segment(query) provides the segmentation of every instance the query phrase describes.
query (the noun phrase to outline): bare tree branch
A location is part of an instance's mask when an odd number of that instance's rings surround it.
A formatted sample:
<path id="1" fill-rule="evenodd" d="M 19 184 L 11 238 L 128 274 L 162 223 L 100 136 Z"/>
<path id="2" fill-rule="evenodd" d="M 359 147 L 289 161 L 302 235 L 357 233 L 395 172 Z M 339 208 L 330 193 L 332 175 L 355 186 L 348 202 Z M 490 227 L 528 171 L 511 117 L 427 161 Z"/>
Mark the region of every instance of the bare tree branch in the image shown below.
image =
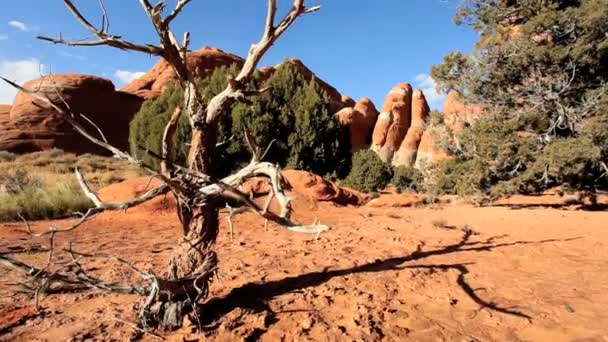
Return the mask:
<path id="1" fill-rule="evenodd" d="M 155 55 L 162 55 L 164 51 L 163 47 L 151 44 L 139 44 L 130 42 L 122 39 L 120 36 L 110 35 L 107 31 L 109 27 L 109 23 L 107 11 L 102 1 L 103 20 L 102 27 L 98 28 L 85 18 L 71 0 L 64 0 L 65 5 L 79 22 L 90 32 L 98 38 L 95 40 L 66 40 L 60 35 L 56 38 L 44 36 L 39 36 L 36 38 L 58 44 L 73 46 L 98 46 L 105 45 L 114 47 L 119 49 L 137 51 Z"/>
<path id="2" fill-rule="evenodd" d="M 264 32 L 259 42 L 251 46 L 243 66 L 238 74 L 221 93 L 216 96 L 209 102 L 206 114 L 204 120 L 208 123 L 214 122 L 232 102 L 244 97 L 243 89 L 246 83 L 251 77 L 261 59 L 266 52 L 274 43 L 293 23 L 297 18 L 303 14 L 311 13 L 320 9 L 320 5 L 306 9 L 304 5 L 304 0 L 294 0 L 292 8 L 285 16 L 277 26 L 275 26 L 276 8 L 276 0 L 268 0 L 268 8 Z M 201 121 L 203 118 L 195 116 L 191 119 L 195 122 Z"/>

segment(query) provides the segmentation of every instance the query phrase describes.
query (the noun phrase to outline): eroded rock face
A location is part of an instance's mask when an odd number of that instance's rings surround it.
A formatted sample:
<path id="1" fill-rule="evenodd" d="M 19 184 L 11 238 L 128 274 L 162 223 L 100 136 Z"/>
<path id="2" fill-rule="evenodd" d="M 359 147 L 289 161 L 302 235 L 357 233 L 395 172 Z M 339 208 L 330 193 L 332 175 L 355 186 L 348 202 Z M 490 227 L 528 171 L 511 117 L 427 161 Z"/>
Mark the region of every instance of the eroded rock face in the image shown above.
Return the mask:
<path id="1" fill-rule="evenodd" d="M 449 156 L 446 151 L 440 148 L 437 143 L 441 139 L 447 139 L 447 137 L 443 137 L 438 133 L 434 132 L 431 130 L 426 130 L 422 135 L 420 141 L 417 152 L 416 160 L 414 166 L 419 169 L 423 169 L 430 164 L 433 164 L 444 159 L 449 158 Z"/>
<path id="2" fill-rule="evenodd" d="M 445 123 L 448 128 L 456 132 L 462 130 L 464 127 L 473 123 L 483 115 L 483 107 L 479 105 L 469 105 L 465 104 L 461 94 L 457 91 L 452 90 L 448 94 L 445 101 L 443 110 Z"/>
<path id="3" fill-rule="evenodd" d="M 165 59 L 160 59 L 153 67 L 141 77 L 124 86 L 121 90 L 127 92 L 140 96 L 147 100 L 157 98 L 169 86 L 173 84 L 178 80 L 174 70 Z M 234 65 L 243 66 L 244 61 L 241 57 L 228 53 L 216 48 L 206 46 L 198 50 L 188 53 L 187 60 L 188 66 L 194 73 L 195 77 L 199 78 L 203 78 L 211 74 L 217 67 Z"/>
<path id="4" fill-rule="evenodd" d="M 79 74 L 61 74 L 47 76 L 24 83 L 26 89 L 37 89 L 58 104 L 65 100 L 74 113 L 85 115 L 101 129 L 107 140 L 117 147 L 126 150 L 128 146 L 129 123 L 142 104 L 143 99 L 132 94 L 115 90 L 113 83 L 109 80 L 94 76 Z M 0 150 L 6 150 L 17 153 L 24 153 L 56 148 L 75 153 L 86 153 L 109 154 L 105 150 L 97 146 L 73 130 L 72 126 L 67 123 L 62 115 L 23 92 L 19 92 L 16 96 L 6 121 L 0 125 Z M 79 119 L 83 126 L 89 128 L 92 134 L 99 136 L 96 129 L 84 119 Z"/>
<path id="5" fill-rule="evenodd" d="M 412 106 L 411 123 L 411 127 L 418 127 L 420 128 L 425 126 L 428 120 L 430 109 L 423 93 L 420 89 L 416 89 L 413 94 L 411 108 Z"/>
<path id="6" fill-rule="evenodd" d="M 354 153 L 359 151 L 369 145 L 372 130 L 378 114 L 376 108 L 369 98 L 365 97 L 357 102 L 354 106 L 354 108 L 348 107 L 342 109 L 336 113 L 341 124 L 349 126 L 350 132 L 351 152 Z"/>
<path id="7" fill-rule="evenodd" d="M 378 154 L 383 161 L 390 162 L 406 134 L 411 122 L 411 103 L 403 102 L 394 102 L 391 110 L 392 122 L 388 129 L 385 142 Z"/>
<path id="8" fill-rule="evenodd" d="M 422 91 L 417 89 L 413 92 L 411 106 L 411 121 L 404 137 L 401 141 L 397 151 L 392 158 L 392 165 L 397 166 L 414 166 L 417 156 L 418 147 L 428 119 L 430 110 L 425 97 Z"/>
<path id="9" fill-rule="evenodd" d="M 341 110 L 336 113 L 341 124 L 349 127 L 350 132 L 350 136 L 351 152 L 354 153 L 360 150 L 364 146 L 366 142 L 366 138 L 367 128 L 365 124 L 365 120 L 364 115 L 360 112 L 350 107 L 348 107 Z"/>
<path id="10" fill-rule="evenodd" d="M 409 83 L 399 83 L 392 89 L 386 97 L 377 121 L 374 128 L 372 142 L 372 148 L 380 157 L 384 161 L 390 161 L 394 153 L 405 135 L 411 119 L 411 104 L 412 88 Z"/>
<path id="11" fill-rule="evenodd" d="M 0 127 L 9 120 L 9 115 L 11 107 L 12 106 L 8 105 L 0 104 Z"/>
<path id="12" fill-rule="evenodd" d="M 368 135 L 371 135 L 375 123 L 378 117 L 378 112 L 373 102 L 367 97 L 363 97 L 355 104 L 354 108 L 363 114 L 365 118 L 367 126 L 369 127 L 369 131 Z"/>
<path id="13" fill-rule="evenodd" d="M 345 106 L 346 107 L 353 107 L 357 104 L 356 103 L 351 97 L 344 95 L 341 96 L 341 101 Z"/>
<path id="14" fill-rule="evenodd" d="M 395 166 L 413 166 L 416 162 L 418 147 L 427 124 L 430 111 L 427 101 L 422 91 L 418 89 L 412 91 L 411 85 L 407 83 L 399 83 L 388 94 L 375 126 L 373 134 L 372 150 L 376 152 L 383 161 L 392 163 Z"/>
<path id="15" fill-rule="evenodd" d="M 424 127 L 410 127 L 398 150 L 395 154 L 392 160 L 392 165 L 397 166 L 407 166 L 409 167 L 414 166 L 418 155 L 418 150 L 421 139 L 424 132 Z"/>

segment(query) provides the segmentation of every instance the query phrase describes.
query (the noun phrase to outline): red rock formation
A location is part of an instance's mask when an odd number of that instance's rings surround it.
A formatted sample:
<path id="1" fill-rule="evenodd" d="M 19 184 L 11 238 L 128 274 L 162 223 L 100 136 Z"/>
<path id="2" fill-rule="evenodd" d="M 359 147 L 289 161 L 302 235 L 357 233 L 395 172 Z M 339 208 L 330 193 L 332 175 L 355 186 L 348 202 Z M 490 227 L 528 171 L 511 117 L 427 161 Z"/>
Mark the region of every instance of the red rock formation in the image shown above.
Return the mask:
<path id="1" fill-rule="evenodd" d="M 166 87 L 178 81 L 174 70 L 164 59 L 160 59 L 153 67 L 141 77 L 124 86 L 121 90 L 127 92 L 138 95 L 146 99 L 153 99 L 158 97 Z M 190 69 L 194 71 L 194 76 L 203 78 L 212 73 L 215 68 L 222 66 L 229 66 L 236 63 L 239 67 L 243 65 L 244 61 L 241 57 L 225 52 L 219 49 L 206 46 L 199 50 L 188 53 L 187 63 Z"/>
<path id="2" fill-rule="evenodd" d="M 411 102 L 394 102 L 391 112 L 393 121 L 387 132 L 386 140 L 379 153 L 381 159 L 386 162 L 390 162 L 401 143 L 407 132 L 411 122 Z"/>
<path id="3" fill-rule="evenodd" d="M 61 98 L 66 101 L 74 113 L 83 114 L 96 124 L 103 132 L 106 138 L 114 145 L 122 149 L 128 149 L 128 140 L 129 124 L 133 116 L 140 108 L 142 101 L 140 97 L 120 91 L 116 91 L 111 81 L 93 76 L 78 74 L 62 74 L 46 76 L 40 79 L 27 82 L 23 87 L 31 89 L 37 89 L 56 102 L 60 104 Z M 106 150 L 101 149 L 73 130 L 60 114 L 33 100 L 31 96 L 20 91 L 16 96 L 7 121 L 0 128 L 0 150 L 6 150 L 18 153 L 25 153 L 53 148 L 57 148 L 76 153 L 91 153 L 108 154 Z M 97 134 L 97 130 L 84 120 L 80 120 L 83 126 L 91 129 L 92 134 Z"/>
<path id="4" fill-rule="evenodd" d="M 336 114 L 338 117 L 341 124 L 349 126 L 350 134 L 351 152 L 354 153 L 360 150 L 364 146 L 366 145 L 366 141 L 368 133 L 368 127 L 366 124 L 366 119 L 362 113 L 353 108 L 348 107 L 339 111 Z"/>
<path id="5" fill-rule="evenodd" d="M 0 127 L 2 127 L 9 119 L 9 115 L 11 107 L 10 105 L 0 105 Z"/>
<path id="6" fill-rule="evenodd" d="M 393 87 L 385 99 L 381 112 L 389 112 L 392 110 L 394 103 L 400 102 L 404 102 L 408 103 L 411 102 L 412 88 L 410 84 L 405 82 L 402 82 Z"/>
<path id="7" fill-rule="evenodd" d="M 446 151 L 442 149 L 437 146 L 437 142 L 441 139 L 448 138 L 441 136 L 437 133 L 430 130 L 426 130 L 422 135 L 418 148 L 416 160 L 414 166 L 419 169 L 423 169 L 429 164 L 435 163 L 444 159 L 449 158 L 449 156 Z"/>
<path id="8" fill-rule="evenodd" d="M 409 83 L 399 83 L 388 94 L 382 107 L 382 110 L 374 128 L 372 140 L 372 148 L 380 157 L 383 161 L 390 161 L 394 152 L 398 147 L 406 132 L 411 119 L 411 102 L 412 88 Z"/>
<path id="9" fill-rule="evenodd" d="M 427 122 L 430 110 L 424 95 L 421 90 L 417 89 L 414 92 L 412 97 L 411 124 L 400 144 L 398 151 L 394 155 L 392 159 L 392 164 L 395 166 L 413 166 L 416 160 L 418 147 Z"/>
<path id="10" fill-rule="evenodd" d="M 348 107 L 342 109 L 336 113 L 341 124 L 348 125 L 350 129 L 351 150 L 352 154 L 357 152 L 369 144 L 372 131 L 378 115 L 378 113 L 374 105 L 369 98 L 365 97 L 358 101 L 354 106 L 354 108 Z"/>
<path id="11" fill-rule="evenodd" d="M 414 166 L 417 158 L 417 154 L 421 138 L 424 132 L 424 127 L 410 127 L 398 150 L 395 154 L 391 163 L 395 166 L 407 166 L 409 167 Z"/>
<path id="12" fill-rule="evenodd" d="M 352 189 L 340 187 L 333 183 L 322 178 L 322 177 L 306 171 L 296 170 L 284 170 L 283 173 L 286 181 L 285 188 L 295 193 L 316 201 L 330 201 L 342 205 L 361 205 L 365 203 L 369 200 L 369 196 L 365 194 Z M 269 190 L 268 183 L 260 178 L 252 178 L 243 184 L 240 189 L 245 193 L 257 196 L 268 194 Z"/>
<path id="13" fill-rule="evenodd" d="M 463 102 L 462 96 L 459 92 L 452 90 L 454 91 L 450 91 L 445 101 L 443 110 L 444 114 L 444 120 L 447 127 L 456 132 L 468 125 L 476 121 L 483 113 L 483 107 L 479 105 L 468 105 Z"/>
<path id="14" fill-rule="evenodd" d="M 386 141 L 386 137 L 388 132 L 388 130 L 392 123 L 392 112 L 381 112 L 378 116 L 373 132 L 372 137 L 372 144 L 371 149 L 377 153 L 379 153 L 383 146 Z"/>
<path id="15" fill-rule="evenodd" d="M 356 105 L 355 101 L 351 97 L 344 95 L 341 96 L 341 101 L 344 105 L 346 107 L 353 107 Z"/>
<path id="16" fill-rule="evenodd" d="M 367 126 L 369 127 L 370 135 L 373 130 L 373 128 L 378 116 L 378 112 L 375 106 L 371 100 L 367 97 L 363 97 L 355 104 L 354 108 L 363 114 L 365 118 Z"/>
<path id="17" fill-rule="evenodd" d="M 420 89 L 416 89 L 413 94 L 412 99 L 411 112 L 412 110 L 411 123 L 411 127 L 425 127 L 428 120 L 430 109 L 425 97 L 423 93 Z"/>

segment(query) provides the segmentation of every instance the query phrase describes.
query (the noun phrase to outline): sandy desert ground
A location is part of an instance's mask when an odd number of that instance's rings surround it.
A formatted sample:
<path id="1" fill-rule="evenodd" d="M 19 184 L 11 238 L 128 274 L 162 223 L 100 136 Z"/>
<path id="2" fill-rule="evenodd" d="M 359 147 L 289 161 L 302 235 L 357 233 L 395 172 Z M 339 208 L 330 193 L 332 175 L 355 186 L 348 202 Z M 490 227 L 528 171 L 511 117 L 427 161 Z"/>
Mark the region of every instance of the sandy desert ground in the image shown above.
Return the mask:
<path id="1" fill-rule="evenodd" d="M 316 341 L 608 341 L 608 212 L 535 207 L 533 197 L 522 207 L 505 206 L 479 208 L 464 204 L 411 208 L 385 207 L 342 207 L 326 202 L 314 203 L 305 199 L 296 200 L 296 218 L 306 222 L 317 218 L 333 227 L 316 241 L 313 237 L 287 231 L 273 224 L 266 232 L 261 219 L 249 212 L 236 217 L 234 241 L 230 241 L 224 219 L 217 247 L 221 270 L 199 321 L 188 322 L 177 332 L 156 332 L 170 341 L 194 341 L 204 337 L 210 340 Z M 41 299 L 41 311 L 34 310 L 32 295 L 16 292 L 13 284 L 20 279 L 18 273 L 0 268 L 0 341 L 44 341 L 125 340 L 138 336 L 137 331 L 128 323 L 136 320 L 135 309 L 142 299 L 135 295 L 118 295 L 92 291 L 50 295 Z M 173 211 L 157 208 L 136 208 L 126 213 L 106 213 L 76 231 L 57 237 L 58 247 L 70 241 L 80 251 L 104 251 L 131 260 L 138 268 L 164 270 L 172 246 L 178 237 L 180 229 Z M 47 240 L 31 239 L 21 222 L 0 224 L 0 252 L 44 244 Z M 137 275 L 106 260 L 88 262 L 98 276 L 116 281 L 140 281 Z M 15 258 L 41 265 L 45 263 L 47 253 L 18 253 Z M 31 223 L 35 231 L 45 230 L 50 225 L 66 225 L 68 220 Z M 142 334 L 142 340 L 158 340 L 154 335 Z"/>

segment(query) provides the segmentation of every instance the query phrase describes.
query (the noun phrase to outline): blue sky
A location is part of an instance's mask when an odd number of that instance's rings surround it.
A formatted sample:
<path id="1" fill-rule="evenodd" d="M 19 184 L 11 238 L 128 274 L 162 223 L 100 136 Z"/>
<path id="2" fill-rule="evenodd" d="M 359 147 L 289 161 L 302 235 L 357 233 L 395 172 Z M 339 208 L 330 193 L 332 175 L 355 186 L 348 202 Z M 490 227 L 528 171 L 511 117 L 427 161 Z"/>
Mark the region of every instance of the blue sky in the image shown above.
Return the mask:
<path id="1" fill-rule="evenodd" d="M 357 99 L 368 95 L 379 108 L 386 94 L 398 82 L 407 81 L 424 90 L 433 108 L 441 108 L 442 97 L 434 93 L 432 80 L 427 76 L 431 66 L 441 61 L 444 54 L 453 50 L 470 51 L 477 36 L 470 28 L 454 26 L 451 19 L 460 0 L 306 0 L 307 6 L 322 5 L 321 11 L 301 17 L 263 59 L 261 65 L 273 65 L 289 57 L 298 57 L 320 77 L 335 87 L 342 93 Z M 112 79 L 118 88 L 124 84 L 126 80 L 150 68 L 157 58 L 134 52 L 125 52 L 107 47 L 65 47 L 37 40 L 36 35 L 56 35 L 60 33 L 67 38 L 86 38 L 90 35 L 71 15 L 61 1 L 32 0 L 6 1 L 0 14 L 0 74 L 19 82 L 38 77 L 41 71 L 45 73 L 77 72 L 97 75 Z M 185 30 L 191 32 L 193 48 L 211 45 L 244 57 L 251 43 L 258 40 L 262 30 L 266 8 L 266 0 L 194 0 L 173 25 L 173 30 L 180 37 Z M 136 0 L 105 0 L 111 19 L 110 32 L 138 42 L 158 43 L 155 32 Z M 91 21 L 98 24 L 102 20 L 96 0 L 73 0 Z M 12 103 L 13 90 L 0 84 L 0 103 Z M 278 0 L 282 11 L 290 6 L 291 0 Z M 167 0 L 169 9 L 177 0 Z"/>

